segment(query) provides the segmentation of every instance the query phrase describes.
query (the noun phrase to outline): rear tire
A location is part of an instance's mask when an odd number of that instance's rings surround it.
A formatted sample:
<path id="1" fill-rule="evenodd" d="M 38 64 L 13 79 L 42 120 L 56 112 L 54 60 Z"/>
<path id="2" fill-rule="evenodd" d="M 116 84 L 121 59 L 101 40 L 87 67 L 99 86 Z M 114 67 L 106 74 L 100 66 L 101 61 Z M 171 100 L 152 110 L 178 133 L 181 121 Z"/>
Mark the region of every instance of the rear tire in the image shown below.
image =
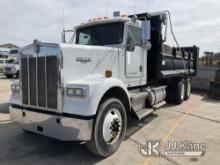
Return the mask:
<path id="1" fill-rule="evenodd" d="M 190 98 L 191 92 L 191 83 L 190 78 L 187 78 L 185 81 L 185 95 L 184 100 L 188 100 Z"/>
<path id="2" fill-rule="evenodd" d="M 178 79 L 180 80 L 176 80 L 172 82 L 168 85 L 167 92 L 167 94 L 166 101 L 170 103 L 178 104 L 179 105 L 180 103 L 181 105 L 184 100 L 185 94 L 185 83 L 184 79 Z"/>
<path id="3" fill-rule="evenodd" d="M 174 88 L 174 95 L 173 99 L 174 103 L 179 105 L 180 103 L 181 105 L 184 100 L 185 94 L 185 83 L 184 79 L 180 79 L 182 80 L 176 82 Z"/>
<path id="4" fill-rule="evenodd" d="M 100 104 L 99 109 L 98 107 L 98 112 L 95 123 L 94 124 L 94 128 L 93 132 L 92 139 L 86 143 L 89 151 L 99 156 L 103 157 L 107 157 L 111 155 L 116 152 L 120 145 L 124 137 L 126 130 L 127 124 L 127 120 L 126 111 L 121 101 L 115 98 L 109 98 Z"/>

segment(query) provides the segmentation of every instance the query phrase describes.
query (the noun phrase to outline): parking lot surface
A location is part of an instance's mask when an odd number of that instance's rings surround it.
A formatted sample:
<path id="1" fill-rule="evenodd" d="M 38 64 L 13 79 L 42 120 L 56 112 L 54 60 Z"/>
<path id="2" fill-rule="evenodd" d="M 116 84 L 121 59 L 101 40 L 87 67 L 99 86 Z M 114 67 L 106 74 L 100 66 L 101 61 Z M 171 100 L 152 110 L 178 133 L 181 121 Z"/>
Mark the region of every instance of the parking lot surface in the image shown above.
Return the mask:
<path id="1" fill-rule="evenodd" d="M 190 100 L 179 106 L 167 105 L 156 111 L 150 116 L 140 122 L 134 121 L 129 124 L 126 137 L 118 151 L 110 157 L 105 159 L 96 156 L 88 152 L 85 143 L 81 142 L 64 142 L 33 134 L 27 134 L 22 132 L 17 124 L 11 122 L 8 108 L 8 104 L 10 93 L 10 85 L 14 79 L 7 79 L 2 75 L 0 75 L 0 164 L 8 165 L 11 164 L 18 164 L 22 165 L 27 164 L 51 164 L 55 165 L 84 164 L 149 164 L 157 165 L 162 164 L 205 164 L 203 165 L 212 164 L 219 165 L 220 161 L 219 155 L 220 151 L 220 102 L 215 100 L 210 99 L 203 93 L 193 93 Z M 206 146 L 206 150 L 201 157 L 193 156 L 173 156 L 147 157 L 142 155 L 139 150 L 140 146 L 145 146 L 147 140 L 161 140 L 164 144 L 169 141 L 189 141 L 193 143 L 204 143 Z"/>

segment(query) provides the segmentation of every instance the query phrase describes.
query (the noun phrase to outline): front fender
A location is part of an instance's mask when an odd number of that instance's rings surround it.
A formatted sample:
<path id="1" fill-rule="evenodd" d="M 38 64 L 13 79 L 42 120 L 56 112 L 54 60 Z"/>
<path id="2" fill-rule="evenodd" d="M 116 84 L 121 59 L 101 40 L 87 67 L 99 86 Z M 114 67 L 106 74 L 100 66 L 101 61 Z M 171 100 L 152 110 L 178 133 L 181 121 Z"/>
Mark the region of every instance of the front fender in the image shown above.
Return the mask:
<path id="1" fill-rule="evenodd" d="M 127 95 L 127 97 L 129 96 L 128 93 L 127 89 L 125 85 L 121 80 L 113 78 L 108 78 L 106 79 L 100 83 L 97 87 L 93 92 L 90 103 L 89 108 L 89 109 L 93 115 L 95 115 L 97 111 L 99 104 L 102 98 L 108 90 L 114 87 L 119 87 L 123 89 Z M 129 100 L 129 105 L 130 103 L 130 98 Z"/>
<path id="2" fill-rule="evenodd" d="M 77 84 L 78 87 L 80 84 L 84 86 L 88 86 L 89 92 L 89 96 L 86 98 L 70 98 L 65 95 L 64 98 L 64 103 L 63 112 L 65 113 L 69 113 L 74 115 L 78 115 L 88 117 L 96 115 L 97 110 L 100 102 L 102 98 L 108 90 L 114 87 L 119 87 L 124 90 L 128 97 L 128 92 L 126 86 L 121 80 L 114 78 L 109 78 L 101 77 L 103 78 L 98 77 L 100 78 L 89 80 L 87 79 L 86 81 L 84 80 L 80 82 L 80 81 L 69 83 L 72 85 Z"/>

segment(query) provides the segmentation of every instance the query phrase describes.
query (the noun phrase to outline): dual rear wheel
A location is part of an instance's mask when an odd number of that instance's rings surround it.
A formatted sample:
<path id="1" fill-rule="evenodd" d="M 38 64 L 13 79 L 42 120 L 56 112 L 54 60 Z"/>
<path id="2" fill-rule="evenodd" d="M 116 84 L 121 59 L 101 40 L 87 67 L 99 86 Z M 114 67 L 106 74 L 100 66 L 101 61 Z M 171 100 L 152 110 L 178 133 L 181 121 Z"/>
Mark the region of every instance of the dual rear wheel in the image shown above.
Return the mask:
<path id="1" fill-rule="evenodd" d="M 187 79 L 180 79 L 173 81 L 170 83 L 169 84 L 167 88 L 167 94 L 166 101 L 170 103 L 179 104 L 183 104 L 181 103 L 185 100 L 188 100 L 190 98 L 191 90 L 191 83 L 190 78 L 185 78 Z"/>

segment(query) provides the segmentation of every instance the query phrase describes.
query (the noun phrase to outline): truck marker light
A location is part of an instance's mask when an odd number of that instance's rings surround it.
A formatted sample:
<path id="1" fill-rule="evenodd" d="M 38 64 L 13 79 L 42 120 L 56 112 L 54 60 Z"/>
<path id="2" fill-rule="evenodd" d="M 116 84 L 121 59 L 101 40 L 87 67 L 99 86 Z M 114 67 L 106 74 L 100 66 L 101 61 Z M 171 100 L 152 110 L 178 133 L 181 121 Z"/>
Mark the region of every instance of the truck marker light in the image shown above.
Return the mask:
<path id="1" fill-rule="evenodd" d="M 122 15 L 120 16 L 122 17 L 128 17 L 128 15 L 124 14 Z"/>
<path id="2" fill-rule="evenodd" d="M 105 73 L 105 76 L 108 78 L 112 77 L 112 71 L 108 71 L 108 69 Z"/>

